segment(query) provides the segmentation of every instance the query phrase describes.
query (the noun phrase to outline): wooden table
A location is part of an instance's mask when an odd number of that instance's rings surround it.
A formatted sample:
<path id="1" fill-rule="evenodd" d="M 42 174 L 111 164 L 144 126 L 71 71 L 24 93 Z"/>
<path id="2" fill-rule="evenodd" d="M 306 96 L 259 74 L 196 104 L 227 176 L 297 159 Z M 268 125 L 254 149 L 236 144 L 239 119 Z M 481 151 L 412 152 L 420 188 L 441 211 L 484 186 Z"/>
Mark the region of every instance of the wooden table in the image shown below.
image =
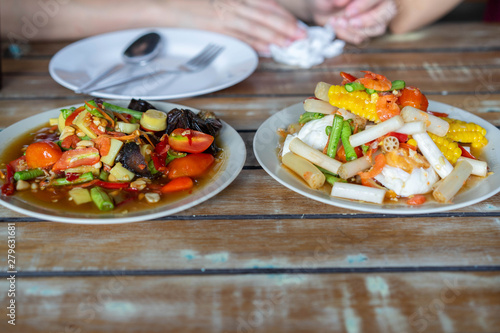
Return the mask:
<path id="1" fill-rule="evenodd" d="M 230 186 L 215 197 L 191 209 L 157 220 L 118 225 L 76 225 L 37 220 L 0 207 L 1 332 L 338 332 L 500 332 L 500 194 L 474 205 L 453 211 L 426 215 L 398 216 L 358 212 L 326 205 L 307 199 L 277 183 L 258 164 L 253 154 L 252 140 L 259 125 L 272 114 L 311 95 L 318 80 L 339 83 L 339 71 L 357 72 L 368 69 L 422 88 L 430 99 L 463 108 L 500 126 L 500 25 L 471 24 L 440 24 L 409 35 L 384 37 L 358 47 L 347 47 L 344 54 L 310 70 L 291 68 L 263 58 L 256 72 L 244 81 L 230 88 L 211 94 L 178 101 L 185 105 L 214 111 L 240 133 L 247 145 L 247 160 L 242 172 Z M 41 111 L 81 102 L 83 98 L 53 81 L 48 73 L 49 59 L 68 42 L 32 44 L 29 53 L 17 60 L 3 58 L 4 85 L 0 92 L 1 128 Z M 8 325 L 7 236 L 9 222 L 16 225 L 16 327 Z"/>

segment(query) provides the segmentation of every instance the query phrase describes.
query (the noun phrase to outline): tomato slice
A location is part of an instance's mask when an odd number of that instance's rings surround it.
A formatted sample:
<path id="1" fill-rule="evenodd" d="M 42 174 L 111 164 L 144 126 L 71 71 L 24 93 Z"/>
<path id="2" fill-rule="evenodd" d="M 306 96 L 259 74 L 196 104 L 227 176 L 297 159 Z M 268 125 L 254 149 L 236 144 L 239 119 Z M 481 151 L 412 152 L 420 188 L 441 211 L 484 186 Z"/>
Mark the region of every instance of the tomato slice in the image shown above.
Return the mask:
<path id="1" fill-rule="evenodd" d="M 184 157 L 175 159 L 167 165 L 168 171 L 168 178 L 173 179 L 181 177 L 189 177 L 196 178 L 202 176 L 209 168 L 213 163 L 215 159 L 211 154 L 201 153 L 196 153 L 194 154 L 190 154 Z"/>
<path id="2" fill-rule="evenodd" d="M 51 169 L 56 172 L 79 166 L 86 165 L 92 165 L 98 163 L 100 160 L 99 149 L 92 147 L 88 147 L 90 148 L 77 149 L 66 151 L 61 156 L 57 161 Z"/>
<path id="3" fill-rule="evenodd" d="M 402 90 L 397 103 L 401 108 L 407 106 L 411 106 L 421 110 L 426 111 L 428 107 L 428 100 L 426 97 L 417 87 L 407 86 Z"/>
<path id="4" fill-rule="evenodd" d="M 74 119 L 76 118 L 78 114 L 84 110 L 86 109 L 82 106 L 73 111 L 65 120 L 65 126 L 69 126 L 73 124 Z"/>
<path id="5" fill-rule="evenodd" d="M 450 116 L 446 113 L 439 112 L 427 110 L 426 112 L 437 117 L 447 117 Z"/>
<path id="6" fill-rule="evenodd" d="M 29 169 L 29 168 L 26 161 L 26 156 L 24 155 L 10 162 L 9 165 L 13 168 L 14 172 L 16 172 L 23 171 Z"/>
<path id="7" fill-rule="evenodd" d="M 344 84 L 349 83 L 356 81 L 357 79 L 356 77 L 348 73 L 344 72 L 340 72 L 340 74 L 343 79 L 342 85 L 346 85 Z"/>
<path id="8" fill-rule="evenodd" d="M 186 129 L 178 128 L 173 131 L 170 135 L 168 141 L 169 145 L 175 150 L 182 152 L 193 153 L 201 153 L 211 146 L 210 145 L 214 142 L 214 137 L 208 134 L 190 129 Z"/>
<path id="9" fill-rule="evenodd" d="M 30 169 L 37 168 L 45 168 L 49 167 L 53 165 L 59 160 L 63 153 L 60 147 L 56 143 L 49 141 L 40 141 L 31 144 L 27 147 L 26 152 L 26 160 L 27 164 Z"/>
<path id="10" fill-rule="evenodd" d="M 386 135 L 388 136 L 393 136 L 397 138 L 399 142 L 400 142 L 404 143 L 408 141 L 408 135 L 406 134 L 394 132 L 391 132 Z"/>

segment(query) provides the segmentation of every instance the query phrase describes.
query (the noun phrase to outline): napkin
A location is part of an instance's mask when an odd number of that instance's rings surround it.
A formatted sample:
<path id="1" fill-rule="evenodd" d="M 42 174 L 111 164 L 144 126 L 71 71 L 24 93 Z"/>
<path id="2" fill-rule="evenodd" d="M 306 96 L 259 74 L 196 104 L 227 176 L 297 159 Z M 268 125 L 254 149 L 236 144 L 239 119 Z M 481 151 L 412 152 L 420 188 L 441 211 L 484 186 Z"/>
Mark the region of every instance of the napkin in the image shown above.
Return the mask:
<path id="1" fill-rule="evenodd" d="M 328 24 L 323 27 L 317 26 L 308 26 L 300 21 L 299 25 L 303 27 L 307 33 L 307 37 L 303 39 L 295 41 L 290 45 L 286 47 L 282 47 L 275 45 L 270 45 L 270 50 L 272 58 L 278 62 L 294 66 L 298 66 L 304 68 L 308 68 L 322 63 L 327 58 L 331 58 L 341 54 L 345 45 L 345 41 L 335 39 L 335 34 L 333 28 Z"/>

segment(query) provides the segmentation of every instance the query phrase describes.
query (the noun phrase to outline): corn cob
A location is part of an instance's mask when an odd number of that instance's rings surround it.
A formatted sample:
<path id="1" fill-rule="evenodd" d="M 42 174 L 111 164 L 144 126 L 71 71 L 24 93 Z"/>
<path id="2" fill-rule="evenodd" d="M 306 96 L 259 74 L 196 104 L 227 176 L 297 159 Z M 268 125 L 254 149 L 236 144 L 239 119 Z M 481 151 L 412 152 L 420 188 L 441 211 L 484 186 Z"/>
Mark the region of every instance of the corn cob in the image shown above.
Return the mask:
<path id="1" fill-rule="evenodd" d="M 469 123 L 460 120 L 447 118 L 442 118 L 450 123 L 450 127 L 446 136 L 450 139 L 454 141 L 465 143 L 471 143 L 472 148 L 480 148 L 485 146 L 488 144 L 488 140 L 485 137 L 487 131 L 479 125 L 473 123 Z"/>
<path id="2" fill-rule="evenodd" d="M 433 141 L 443 154 L 446 158 L 451 164 L 455 164 L 458 158 L 461 156 L 462 152 L 457 143 L 445 137 L 440 137 L 434 134 L 427 132 Z"/>
<path id="3" fill-rule="evenodd" d="M 376 93 L 371 95 L 363 91 L 358 91 L 348 92 L 343 86 L 333 85 L 329 88 L 329 101 L 331 105 L 347 110 L 359 116 L 375 122 L 380 122 L 376 112 L 376 107 L 378 96 Z"/>

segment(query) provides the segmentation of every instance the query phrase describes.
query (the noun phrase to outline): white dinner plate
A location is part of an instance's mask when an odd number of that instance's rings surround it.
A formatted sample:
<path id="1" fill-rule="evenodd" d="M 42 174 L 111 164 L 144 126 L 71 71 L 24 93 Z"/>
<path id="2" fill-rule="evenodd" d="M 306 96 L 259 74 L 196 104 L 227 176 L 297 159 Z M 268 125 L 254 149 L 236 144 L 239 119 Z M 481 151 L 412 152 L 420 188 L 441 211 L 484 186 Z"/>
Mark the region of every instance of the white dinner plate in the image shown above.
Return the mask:
<path id="1" fill-rule="evenodd" d="M 64 206 L 57 210 L 51 209 L 25 201 L 15 195 L 7 197 L 0 195 L 0 204 L 17 212 L 33 217 L 51 221 L 90 224 L 107 224 L 143 221 L 162 217 L 182 211 L 199 204 L 211 198 L 223 190 L 235 179 L 242 169 L 246 158 L 246 148 L 241 136 L 226 122 L 222 121 L 223 126 L 217 139 L 218 144 L 224 149 L 225 159 L 215 176 L 207 183 L 195 190 L 189 195 L 174 202 L 158 205 L 151 209 L 124 214 L 102 213 L 86 214 L 64 211 Z M 12 125 L 0 132 L 0 141 L 3 145 L 0 149 L 0 157 L 4 154 L 5 149 L 21 135 L 48 123 L 49 119 L 58 117 L 61 107 L 27 118 Z M 167 112 L 174 108 L 183 108 L 198 112 L 198 110 L 177 104 L 161 102 L 155 102 L 154 106 L 163 111 Z M 129 102 L 121 101 L 109 101 L 110 103 L 126 107 Z M 80 103 L 72 106 L 78 107 L 84 103 Z"/>
<path id="2" fill-rule="evenodd" d="M 258 57 L 255 51 L 248 45 L 237 39 L 224 35 L 212 32 L 200 30 L 175 28 L 154 28 L 152 29 L 136 29 L 113 32 L 90 37 L 71 44 L 57 52 L 51 60 L 49 66 L 49 72 L 53 79 L 64 87 L 74 90 L 114 65 L 121 62 L 121 54 L 130 43 L 143 33 L 151 31 L 159 33 L 164 41 L 163 49 L 159 56 L 152 61 L 142 66 L 134 65 L 128 65 L 123 69 L 98 83 L 103 84 L 125 77 L 129 77 L 134 74 L 151 73 L 159 69 L 174 69 L 179 65 L 186 62 L 210 43 L 217 44 L 225 48 L 219 55 L 208 67 L 196 73 L 175 74 L 165 74 L 149 77 L 118 86 L 89 93 L 94 96 L 115 99 L 121 99 L 140 98 L 148 100 L 161 100 L 183 98 L 205 94 L 226 88 L 240 82 L 249 76 L 256 68 L 258 64 Z"/>
<path id="3" fill-rule="evenodd" d="M 448 113 L 450 117 L 478 124 L 487 130 L 486 137 L 490 143 L 482 150 L 481 159 L 488 162 L 489 170 L 493 172 L 490 176 L 477 182 L 471 187 L 459 192 L 454 198 L 452 204 L 443 204 L 433 201 L 429 201 L 419 206 L 409 206 L 403 200 L 399 203 L 384 204 L 380 205 L 364 202 L 332 197 L 322 191 L 309 188 L 305 183 L 289 171 L 284 169 L 278 159 L 277 150 L 280 138 L 277 133 L 277 129 L 282 128 L 286 129 L 289 124 L 296 123 L 300 114 L 304 113 L 303 103 L 299 103 L 286 108 L 267 119 L 259 128 L 255 135 L 253 144 L 255 156 L 263 168 L 276 180 L 290 189 L 306 197 L 331 205 L 359 211 L 387 214 L 417 214 L 432 213 L 456 209 L 477 203 L 494 195 L 500 191 L 500 172 L 499 153 L 495 146 L 500 140 L 500 130 L 486 121 L 472 114 L 458 108 L 438 102 L 429 101 L 429 110 Z"/>

